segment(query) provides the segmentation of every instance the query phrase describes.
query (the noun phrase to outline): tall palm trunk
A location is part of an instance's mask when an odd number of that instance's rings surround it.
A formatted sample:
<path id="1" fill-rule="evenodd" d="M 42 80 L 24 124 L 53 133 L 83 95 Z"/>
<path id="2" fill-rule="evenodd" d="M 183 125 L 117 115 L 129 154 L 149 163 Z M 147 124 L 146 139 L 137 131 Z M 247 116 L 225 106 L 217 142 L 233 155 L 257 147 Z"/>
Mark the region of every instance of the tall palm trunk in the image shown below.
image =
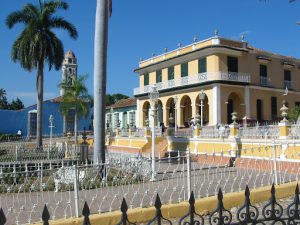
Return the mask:
<path id="1" fill-rule="evenodd" d="M 44 79 L 43 75 L 43 71 L 44 63 L 42 59 L 38 64 L 37 73 L 37 81 L 36 85 L 37 93 L 37 147 L 40 151 L 42 148 L 42 120 L 43 102 L 43 79 Z"/>
<path id="2" fill-rule="evenodd" d="M 78 125 L 78 122 L 76 110 L 75 109 L 74 122 L 74 131 L 75 141 L 75 145 L 79 144 L 78 143 L 78 134 L 77 136 L 78 132 L 78 127 L 77 129 Z"/>
<path id="3" fill-rule="evenodd" d="M 106 84 L 106 76 L 107 54 L 108 30 L 108 0 L 97 0 L 95 27 L 94 53 L 94 163 L 97 164 L 101 162 L 105 162 L 105 106 Z"/>

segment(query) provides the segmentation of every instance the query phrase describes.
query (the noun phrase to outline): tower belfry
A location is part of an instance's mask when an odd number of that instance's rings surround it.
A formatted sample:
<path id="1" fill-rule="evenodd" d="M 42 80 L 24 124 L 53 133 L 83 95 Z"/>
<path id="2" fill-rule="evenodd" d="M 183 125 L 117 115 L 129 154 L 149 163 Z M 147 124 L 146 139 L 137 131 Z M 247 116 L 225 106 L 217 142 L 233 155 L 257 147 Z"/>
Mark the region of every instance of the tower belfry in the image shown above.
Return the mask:
<path id="1" fill-rule="evenodd" d="M 77 67 L 78 67 L 77 63 L 77 59 L 74 53 L 70 50 L 65 54 L 62 66 L 62 81 L 72 82 L 72 81 L 77 79 Z M 66 116 L 63 116 L 63 131 L 65 134 L 68 130 L 73 131 L 74 125 L 74 110 L 70 110 L 69 114 L 66 118 Z M 63 96 L 65 91 L 62 87 L 60 91 L 60 96 Z"/>
<path id="2" fill-rule="evenodd" d="M 77 63 L 77 59 L 74 53 L 70 50 L 65 54 L 65 55 L 62 67 L 62 81 L 69 81 L 76 80 L 77 78 L 77 67 L 78 67 Z M 60 91 L 60 95 L 62 96 L 64 94 L 64 90 L 62 88 Z"/>

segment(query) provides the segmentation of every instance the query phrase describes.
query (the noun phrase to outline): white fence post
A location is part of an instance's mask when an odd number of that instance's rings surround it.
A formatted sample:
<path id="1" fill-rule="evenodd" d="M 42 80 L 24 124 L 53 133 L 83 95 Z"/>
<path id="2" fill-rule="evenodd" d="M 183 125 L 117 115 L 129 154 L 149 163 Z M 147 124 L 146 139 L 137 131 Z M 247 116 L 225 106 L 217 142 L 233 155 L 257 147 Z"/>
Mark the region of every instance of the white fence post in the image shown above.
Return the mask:
<path id="1" fill-rule="evenodd" d="M 188 200 L 191 194 L 191 165 L 190 154 L 190 150 L 188 146 L 186 150 L 187 166 L 187 188 Z"/>
<path id="2" fill-rule="evenodd" d="M 75 211 L 75 216 L 78 217 L 79 217 L 79 202 L 78 189 L 79 183 L 78 185 L 79 173 L 77 166 L 75 165 L 73 165 L 75 177 L 74 175 L 74 195 Z"/>
<path id="3" fill-rule="evenodd" d="M 275 140 L 273 140 L 273 155 L 274 169 L 273 167 L 274 171 L 273 169 L 274 177 L 274 181 L 275 185 L 278 185 L 277 170 L 276 154 L 276 147 Z"/>

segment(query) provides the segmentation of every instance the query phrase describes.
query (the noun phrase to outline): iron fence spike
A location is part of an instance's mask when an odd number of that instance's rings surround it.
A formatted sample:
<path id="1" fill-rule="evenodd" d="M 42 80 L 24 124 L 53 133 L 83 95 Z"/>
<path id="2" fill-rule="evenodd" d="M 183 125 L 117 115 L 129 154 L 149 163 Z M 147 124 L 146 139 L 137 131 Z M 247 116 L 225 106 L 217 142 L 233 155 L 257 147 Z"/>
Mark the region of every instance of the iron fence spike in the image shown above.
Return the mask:
<path id="1" fill-rule="evenodd" d="M 121 211 L 122 213 L 126 213 L 128 209 L 128 206 L 124 197 L 121 204 Z"/>
<path id="2" fill-rule="evenodd" d="M 42 219 L 44 223 L 43 222 L 44 225 L 48 224 L 48 222 L 50 218 L 50 214 L 48 210 L 47 206 L 45 203 L 44 208 L 42 214 Z"/>
<path id="3" fill-rule="evenodd" d="M 299 196 L 300 192 L 299 194 L 299 187 L 298 183 L 297 183 L 295 191 L 295 195 Z"/>
<path id="4" fill-rule="evenodd" d="M 86 201 L 85 203 L 82 211 L 82 215 L 85 217 L 88 217 L 90 214 L 90 210 L 88 205 Z"/>
<path id="5" fill-rule="evenodd" d="M 195 200 L 194 193 L 192 190 L 189 201 L 190 205 L 194 205 L 195 204 Z"/>
<path id="6" fill-rule="evenodd" d="M 155 207 L 156 209 L 160 209 L 162 205 L 159 195 L 160 194 L 157 194 L 155 202 Z"/>
<path id="7" fill-rule="evenodd" d="M 6 218 L 2 208 L 0 208 L 0 225 L 5 225 L 6 223 Z"/>

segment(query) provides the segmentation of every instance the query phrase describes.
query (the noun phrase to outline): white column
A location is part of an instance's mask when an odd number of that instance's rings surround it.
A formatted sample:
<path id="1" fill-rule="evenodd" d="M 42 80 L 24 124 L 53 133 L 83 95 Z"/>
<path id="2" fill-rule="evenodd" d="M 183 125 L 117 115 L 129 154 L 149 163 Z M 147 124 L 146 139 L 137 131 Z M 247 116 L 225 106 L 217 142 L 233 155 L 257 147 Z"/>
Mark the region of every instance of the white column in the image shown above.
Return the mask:
<path id="1" fill-rule="evenodd" d="M 221 97 L 220 88 L 220 84 L 217 84 L 213 86 L 213 106 L 214 104 L 213 111 L 213 124 L 216 125 L 217 123 L 221 123 Z"/>
<path id="2" fill-rule="evenodd" d="M 245 86 L 244 92 L 244 96 L 245 100 L 244 98 L 245 109 L 245 113 L 248 119 L 250 116 L 250 90 L 249 86 Z"/>
<path id="3" fill-rule="evenodd" d="M 121 129 L 123 125 L 123 112 L 119 112 L 120 128 Z"/>
<path id="4" fill-rule="evenodd" d="M 140 102 L 137 98 L 137 102 L 136 117 L 136 126 L 139 127 L 140 125 L 140 120 L 139 116 L 140 112 Z"/>
<path id="5" fill-rule="evenodd" d="M 130 127 L 130 111 L 127 111 L 127 122 L 126 127 L 128 123 L 129 127 Z"/>

